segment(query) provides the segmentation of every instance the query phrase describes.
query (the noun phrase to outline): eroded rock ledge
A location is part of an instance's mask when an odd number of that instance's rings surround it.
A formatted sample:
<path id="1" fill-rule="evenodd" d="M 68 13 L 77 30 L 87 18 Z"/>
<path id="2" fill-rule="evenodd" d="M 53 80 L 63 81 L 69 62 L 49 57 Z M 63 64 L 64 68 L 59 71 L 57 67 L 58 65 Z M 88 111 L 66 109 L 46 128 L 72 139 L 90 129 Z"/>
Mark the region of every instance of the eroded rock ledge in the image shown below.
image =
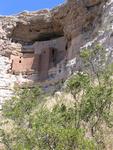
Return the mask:
<path id="1" fill-rule="evenodd" d="M 95 38 L 98 34 L 98 30 L 102 22 L 103 7 L 106 1 L 107 0 L 68 0 L 67 2 L 51 10 L 43 10 L 35 12 L 23 12 L 17 15 L 13 16 L 0 16 L 0 56 L 2 60 L 2 63 L 0 63 L 0 88 L 3 89 L 5 88 L 4 95 L 8 95 L 12 88 L 15 83 L 21 84 L 25 82 L 35 83 L 40 82 L 48 91 L 48 88 L 52 87 L 51 90 L 57 83 L 62 82 L 74 71 L 80 69 L 79 52 L 81 47 L 85 45 L 88 41 Z M 6 96 L 3 97 L 0 93 L 0 101 L 2 102 Z M 10 82 L 6 82 L 9 77 Z M 5 70 L 3 66 L 7 66 Z"/>
<path id="2" fill-rule="evenodd" d="M 84 30 L 91 30 L 95 28 L 94 23 L 99 16 L 100 18 L 101 13 L 101 9 L 103 2 L 102 2 L 99 0 L 73 0 L 69 0 L 68 2 L 60 6 L 55 8 L 52 10 L 46 10 L 35 12 L 30 13 L 28 12 L 21 13 L 20 15 L 16 17 L 17 21 L 16 20 L 16 25 L 12 30 L 9 36 L 15 41 L 26 42 L 30 42 L 30 43 L 38 40 L 39 41 L 44 41 L 49 40 L 53 38 L 59 37 L 63 35 L 70 40 L 71 39 L 75 37 L 79 34 L 84 32 Z"/>

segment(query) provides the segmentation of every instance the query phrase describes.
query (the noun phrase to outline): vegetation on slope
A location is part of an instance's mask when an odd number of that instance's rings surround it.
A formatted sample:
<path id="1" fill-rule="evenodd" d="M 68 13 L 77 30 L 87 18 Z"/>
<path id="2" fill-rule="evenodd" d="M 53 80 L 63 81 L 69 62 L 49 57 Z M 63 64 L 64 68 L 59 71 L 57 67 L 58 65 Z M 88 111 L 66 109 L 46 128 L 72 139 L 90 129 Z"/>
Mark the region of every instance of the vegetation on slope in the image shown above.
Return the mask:
<path id="1" fill-rule="evenodd" d="M 7 120 L 12 122 L 13 128 L 8 133 L 1 125 L 1 139 L 5 146 L 7 150 L 95 150 L 112 149 L 111 144 L 106 141 L 108 131 L 113 132 L 113 110 L 112 112 L 113 104 L 113 92 L 112 65 L 109 65 L 106 59 L 106 54 L 104 49 L 100 46 L 96 46 L 93 50 L 86 49 L 81 52 L 81 57 L 84 62 L 84 67 L 86 68 L 84 72 L 78 72 L 70 77 L 70 79 L 65 83 L 66 85 L 64 92 L 72 94 L 74 100 L 73 105 L 69 106 L 65 106 L 65 102 L 56 105 L 50 110 L 44 106 L 46 99 L 47 95 L 39 88 L 41 87 L 36 87 L 31 89 L 27 88 L 23 89 L 16 89 L 16 93 L 14 97 L 10 100 L 5 103 L 3 109 L 3 115 Z M 5 121 L 4 124 L 8 124 Z"/>

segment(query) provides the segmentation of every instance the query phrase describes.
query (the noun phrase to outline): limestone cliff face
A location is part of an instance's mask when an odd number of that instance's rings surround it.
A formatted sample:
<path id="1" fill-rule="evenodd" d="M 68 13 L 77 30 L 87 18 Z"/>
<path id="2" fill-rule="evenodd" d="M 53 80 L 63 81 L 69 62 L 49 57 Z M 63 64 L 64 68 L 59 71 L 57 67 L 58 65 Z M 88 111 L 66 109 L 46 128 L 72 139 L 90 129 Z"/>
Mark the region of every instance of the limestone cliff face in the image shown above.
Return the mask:
<path id="1" fill-rule="evenodd" d="M 35 12 L 28 12 L 26 11 L 14 16 L 0 16 L 0 103 L 2 103 L 5 97 L 11 95 L 13 86 L 16 83 L 20 84 L 26 82 L 34 83 L 39 82 L 47 89 L 56 85 L 60 81 L 64 80 L 74 71 L 80 69 L 80 65 L 79 56 L 80 48 L 86 45 L 90 44 L 94 42 L 99 41 L 105 45 L 107 49 L 112 49 L 112 29 L 113 31 L 112 22 L 112 17 L 113 13 L 112 9 L 113 1 L 111 0 L 69 0 L 61 5 L 51 10 L 43 10 Z"/>

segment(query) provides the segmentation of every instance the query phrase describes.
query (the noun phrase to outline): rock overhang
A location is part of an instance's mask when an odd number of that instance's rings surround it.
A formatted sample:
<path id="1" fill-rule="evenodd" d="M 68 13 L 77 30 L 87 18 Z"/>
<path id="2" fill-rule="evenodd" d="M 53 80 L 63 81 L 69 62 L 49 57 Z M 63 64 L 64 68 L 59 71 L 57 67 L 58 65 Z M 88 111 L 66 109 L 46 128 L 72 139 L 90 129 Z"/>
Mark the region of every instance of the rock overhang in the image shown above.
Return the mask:
<path id="1" fill-rule="evenodd" d="M 45 10 L 34 12 L 26 12 L 22 13 L 17 16 L 18 20 L 12 30 L 9 37 L 13 39 L 13 41 L 20 42 L 24 42 L 28 43 L 36 41 L 42 41 L 48 39 L 46 38 L 51 39 L 57 37 L 59 37 L 63 35 L 69 39 L 71 39 L 73 35 L 75 36 L 81 32 L 82 28 L 86 27 L 87 25 L 88 24 L 93 23 L 99 14 L 101 12 L 99 11 L 102 3 L 104 3 L 104 0 L 103 1 L 99 0 L 68 0 L 67 3 L 65 3 L 51 10 Z M 89 9 L 86 7 L 91 7 L 91 10 L 87 10 Z M 93 19 L 89 20 L 87 19 L 90 18 L 91 18 L 91 15 Z"/>

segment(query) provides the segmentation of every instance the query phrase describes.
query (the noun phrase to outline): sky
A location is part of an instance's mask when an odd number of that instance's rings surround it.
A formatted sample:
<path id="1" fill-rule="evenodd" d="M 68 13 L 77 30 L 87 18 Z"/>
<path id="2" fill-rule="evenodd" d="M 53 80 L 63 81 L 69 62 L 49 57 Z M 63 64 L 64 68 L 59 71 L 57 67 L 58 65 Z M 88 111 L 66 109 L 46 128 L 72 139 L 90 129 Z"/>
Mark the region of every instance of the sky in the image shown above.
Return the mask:
<path id="1" fill-rule="evenodd" d="M 46 8 L 49 8 L 50 9 L 64 2 L 64 0 L 0 0 L 0 15 L 12 15 L 16 14 L 25 10 L 32 11 L 38 10 Z"/>

